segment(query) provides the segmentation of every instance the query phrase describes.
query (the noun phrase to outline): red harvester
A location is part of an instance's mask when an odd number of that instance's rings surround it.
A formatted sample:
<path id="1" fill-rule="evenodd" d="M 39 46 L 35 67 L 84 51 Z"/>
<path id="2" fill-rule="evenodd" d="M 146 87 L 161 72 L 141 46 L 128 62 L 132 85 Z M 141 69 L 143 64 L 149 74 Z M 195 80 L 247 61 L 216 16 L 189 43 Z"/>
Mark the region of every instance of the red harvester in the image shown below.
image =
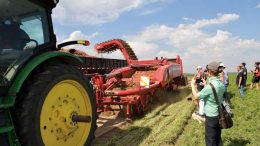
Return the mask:
<path id="1" fill-rule="evenodd" d="M 96 94 L 96 98 L 97 108 L 98 112 L 106 111 L 111 109 L 111 105 L 122 105 L 126 107 L 126 117 L 130 117 L 136 113 L 141 113 L 147 110 L 148 104 L 154 93 L 156 89 L 161 88 L 168 89 L 172 89 L 173 86 L 184 85 L 186 84 L 186 79 L 183 73 L 183 67 L 181 58 L 177 56 L 173 59 L 162 58 L 160 59 L 156 58 L 153 60 L 138 60 L 135 54 L 132 49 L 125 41 L 118 39 L 112 40 L 95 45 L 95 48 L 98 53 L 108 53 L 119 49 L 123 54 L 129 66 L 113 69 L 109 74 L 103 74 L 97 73 L 91 75 L 91 81 L 94 86 Z"/>

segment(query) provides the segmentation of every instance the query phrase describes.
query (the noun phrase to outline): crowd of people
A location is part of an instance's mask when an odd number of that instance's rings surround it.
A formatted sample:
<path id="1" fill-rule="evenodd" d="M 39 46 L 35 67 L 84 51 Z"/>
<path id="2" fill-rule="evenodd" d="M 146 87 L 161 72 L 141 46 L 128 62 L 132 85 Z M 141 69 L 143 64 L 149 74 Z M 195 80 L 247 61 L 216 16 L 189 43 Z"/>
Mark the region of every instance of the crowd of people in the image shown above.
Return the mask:
<path id="1" fill-rule="evenodd" d="M 248 72 L 246 67 L 246 63 L 241 63 L 241 65 L 237 66 L 237 71 L 236 84 L 239 90 L 240 96 L 240 97 L 244 97 L 244 88 L 247 87 L 246 82 L 247 84 L 247 80 Z M 255 62 L 254 67 L 255 67 L 253 71 L 252 69 L 251 71 L 253 74 L 253 76 L 251 82 L 250 89 L 253 89 L 255 85 L 256 86 L 256 90 L 259 90 L 259 86 L 260 74 L 259 66 L 260 62 Z"/>
<path id="2" fill-rule="evenodd" d="M 193 101 L 196 107 L 196 112 L 193 113 L 192 117 L 200 121 L 205 121 L 205 140 L 206 146 L 222 146 L 221 133 L 221 129 L 219 123 L 219 115 L 218 106 L 216 100 L 224 106 L 226 110 L 232 118 L 233 114 L 230 107 L 230 101 L 227 93 L 227 89 L 229 85 L 229 79 L 228 74 L 226 70 L 226 66 L 222 63 L 218 62 L 210 62 L 206 67 L 205 72 L 201 66 L 197 66 L 197 71 L 191 81 L 191 85 L 193 97 Z M 246 63 L 241 63 L 241 65 L 237 66 L 237 70 L 236 83 L 241 98 L 245 97 L 244 90 L 247 85 L 248 72 L 246 67 Z M 254 66 L 254 70 L 251 70 L 253 77 L 251 82 L 250 89 L 254 89 L 254 85 L 258 91 L 259 89 L 260 71 L 259 66 L 260 62 L 255 62 Z M 216 90 L 216 94 L 212 93 L 214 88 Z"/>

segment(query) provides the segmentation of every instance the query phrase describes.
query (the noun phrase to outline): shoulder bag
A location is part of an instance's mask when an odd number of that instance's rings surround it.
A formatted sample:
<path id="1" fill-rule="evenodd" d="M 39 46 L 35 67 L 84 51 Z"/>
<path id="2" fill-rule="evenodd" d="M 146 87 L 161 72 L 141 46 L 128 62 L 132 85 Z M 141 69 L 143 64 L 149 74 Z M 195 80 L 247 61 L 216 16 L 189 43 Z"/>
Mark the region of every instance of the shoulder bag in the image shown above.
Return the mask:
<path id="1" fill-rule="evenodd" d="M 223 129 L 227 129 L 232 127 L 233 125 L 233 121 L 230 114 L 228 113 L 223 105 L 224 104 L 220 104 L 218 98 L 215 88 L 212 83 L 208 84 L 210 85 L 213 91 L 214 96 L 217 104 L 218 105 L 219 119 L 219 123 L 221 128 Z"/>

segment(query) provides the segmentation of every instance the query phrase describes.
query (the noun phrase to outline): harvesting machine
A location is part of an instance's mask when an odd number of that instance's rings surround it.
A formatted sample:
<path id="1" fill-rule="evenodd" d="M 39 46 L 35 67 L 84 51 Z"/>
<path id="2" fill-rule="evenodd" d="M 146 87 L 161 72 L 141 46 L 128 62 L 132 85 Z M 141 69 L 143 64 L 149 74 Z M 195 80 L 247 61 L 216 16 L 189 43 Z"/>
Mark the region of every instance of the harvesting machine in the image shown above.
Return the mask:
<path id="1" fill-rule="evenodd" d="M 148 110 L 148 104 L 152 97 L 156 89 L 162 88 L 168 90 L 180 85 L 186 85 L 186 78 L 184 77 L 183 70 L 182 62 L 181 58 L 177 55 L 175 59 L 159 58 L 161 59 L 156 58 L 153 60 L 138 60 L 134 52 L 130 46 L 124 41 L 119 39 L 112 40 L 95 45 L 95 48 L 98 53 L 108 53 L 116 50 L 120 50 L 128 64 L 128 66 L 114 69 L 108 74 L 96 74 L 92 75 L 91 81 L 94 87 L 96 95 L 97 111 L 99 112 L 106 111 L 111 109 L 111 105 L 122 105 L 126 107 L 125 113 L 126 117 L 131 117 L 135 113 L 142 113 Z"/>

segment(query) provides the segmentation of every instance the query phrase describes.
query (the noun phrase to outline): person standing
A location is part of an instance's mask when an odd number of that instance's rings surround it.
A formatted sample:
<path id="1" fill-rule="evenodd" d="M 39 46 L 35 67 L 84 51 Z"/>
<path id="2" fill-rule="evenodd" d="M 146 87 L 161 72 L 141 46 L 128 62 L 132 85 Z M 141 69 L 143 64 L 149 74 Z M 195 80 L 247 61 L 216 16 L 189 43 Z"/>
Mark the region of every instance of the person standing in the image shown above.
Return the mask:
<path id="1" fill-rule="evenodd" d="M 259 90 L 259 86 L 260 74 L 259 66 L 259 62 L 255 62 L 254 67 L 255 65 L 255 70 L 253 71 L 252 69 L 251 72 L 254 73 L 253 78 L 251 82 L 250 89 L 253 89 L 253 86 L 256 85 L 256 89 Z"/>
<path id="2" fill-rule="evenodd" d="M 244 95 L 244 91 L 243 93 L 244 87 L 244 86 L 243 82 L 244 84 L 243 79 L 244 81 L 243 77 L 244 77 L 243 73 L 242 66 L 237 66 L 237 73 L 238 71 L 236 79 L 236 84 L 239 90 L 240 96 L 241 97 L 245 96 Z"/>
<path id="3" fill-rule="evenodd" d="M 228 73 L 226 70 L 226 65 L 225 67 L 224 63 L 220 63 L 220 72 L 221 70 L 220 74 L 220 78 L 223 82 L 226 88 L 227 88 L 229 84 L 229 80 Z"/>
<path id="4" fill-rule="evenodd" d="M 233 116 L 233 112 L 231 110 L 230 103 L 231 103 L 228 95 L 227 90 L 229 84 L 229 80 L 228 73 L 226 69 L 226 65 L 225 67 L 224 63 L 220 63 L 220 74 L 219 72 L 220 79 L 221 79 L 225 86 L 225 91 L 223 97 L 223 104 L 225 107 L 225 108 L 230 115 Z"/>
<path id="5" fill-rule="evenodd" d="M 221 128 L 219 124 L 219 117 L 218 106 L 215 99 L 211 86 L 208 84 L 199 92 L 195 91 L 195 86 L 196 80 L 192 78 L 191 85 L 193 96 L 193 100 L 195 104 L 198 104 L 199 100 L 202 99 L 206 102 L 204 109 L 205 113 L 205 138 L 206 146 L 222 146 L 221 132 Z M 218 99 L 221 104 L 223 101 L 223 95 L 225 90 L 225 86 L 223 82 L 219 79 L 218 74 L 219 76 L 219 63 L 214 61 L 214 62 L 209 63 L 206 68 L 208 73 L 209 81 L 215 88 L 219 99 Z"/>
<path id="6" fill-rule="evenodd" d="M 204 87 L 206 80 L 206 76 L 202 68 L 202 66 L 197 66 L 197 73 L 195 75 L 196 83 L 197 87 L 197 91 L 201 91 Z M 202 98 L 199 102 L 199 104 L 197 108 L 198 109 L 198 113 L 196 112 L 194 113 L 201 117 L 201 119 L 205 120 L 204 119 L 204 101 Z"/>
<path id="7" fill-rule="evenodd" d="M 244 82 L 243 83 L 244 87 L 246 87 L 247 77 L 247 72 L 246 63 L 242 62 L 244 63 L 241 63 L 243 71 Z"/>
<path id="8" fill-rule="evenodd" d="M 197 71 L 195 75 L 197 87 L 197 90 L 200 91 L 204 88 L 203 80 L 206 80 L 206 77 L 204 71 L 203 71 L 201 66 L 198 66 L 197 69 Z"/>

